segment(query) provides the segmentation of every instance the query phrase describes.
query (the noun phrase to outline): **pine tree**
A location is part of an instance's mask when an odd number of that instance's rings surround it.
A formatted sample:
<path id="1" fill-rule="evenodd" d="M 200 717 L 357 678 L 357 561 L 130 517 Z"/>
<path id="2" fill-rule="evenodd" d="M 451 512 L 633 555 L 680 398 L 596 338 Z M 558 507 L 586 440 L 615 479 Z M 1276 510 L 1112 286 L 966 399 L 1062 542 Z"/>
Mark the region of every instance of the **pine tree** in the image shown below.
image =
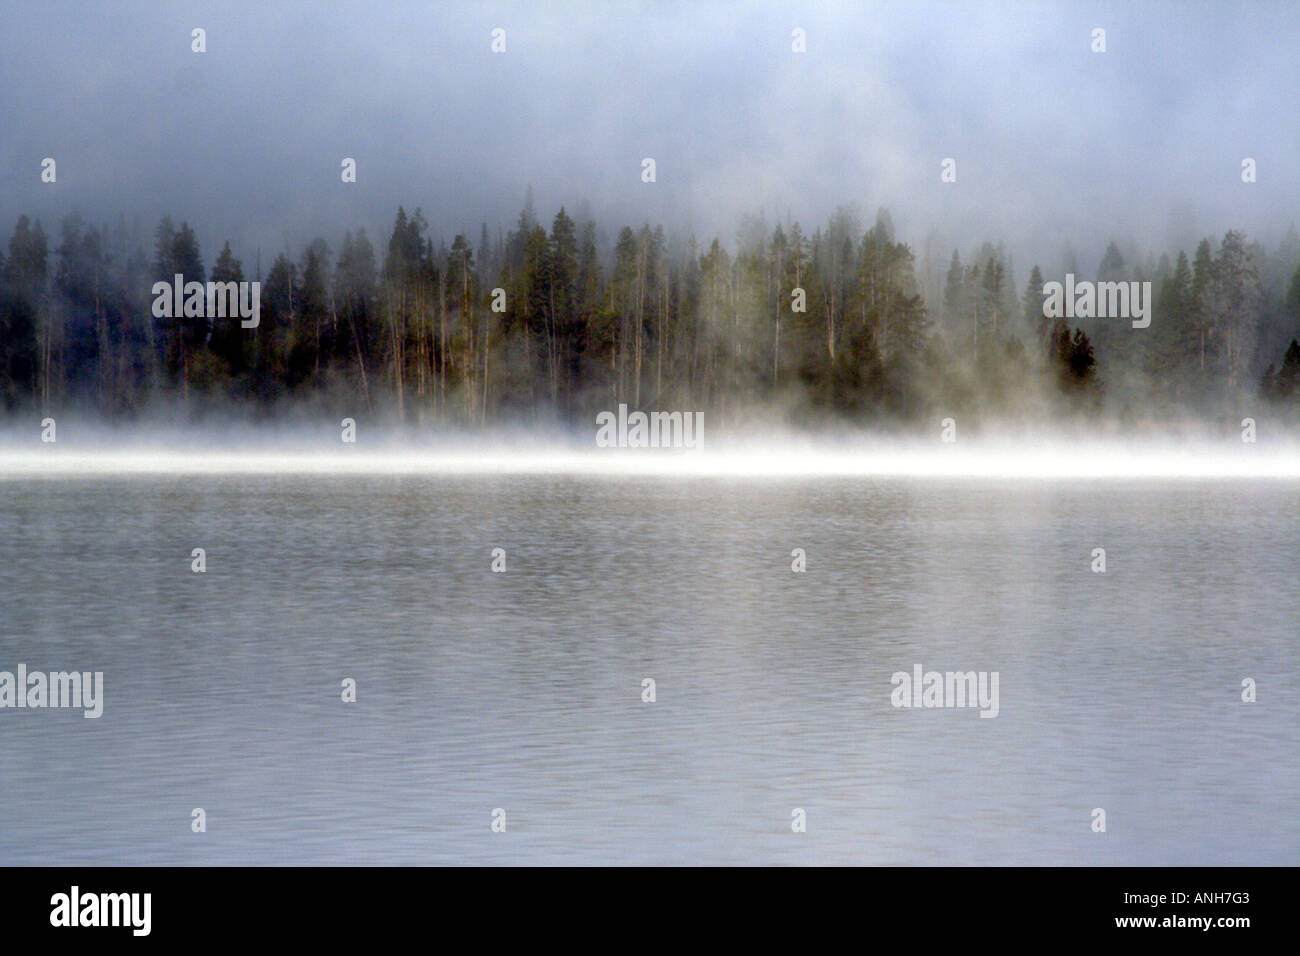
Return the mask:
<path id="1" fill-rule="evenodd" d="M 237 308 L 225 317 L 211 316 L 211 331 L 208 346 L 213 355 L 222 363 L 224 374 L 228 376 L 242 376 L 247 370 L 251 353 L 249 330 L 242 327 Z M 224 245 L 213 267 L 211 279 L 214 283 L 245 282 L 240 261 L 235 259 L 228 240 Z"/>
<path id="2" fill-rule="evenodd" d="M 1048 334 L 1050 330 L 1050 320 L 1044 315 L 1043 304 L 1043 293 L 1044 281 L 1039 267 L 1036 263 L 1032 269 L 1022 300 L 1021 308 L 1023 328 L 1026 333 L 1032 334 L 1041 347 L 1046 347 Z"/>

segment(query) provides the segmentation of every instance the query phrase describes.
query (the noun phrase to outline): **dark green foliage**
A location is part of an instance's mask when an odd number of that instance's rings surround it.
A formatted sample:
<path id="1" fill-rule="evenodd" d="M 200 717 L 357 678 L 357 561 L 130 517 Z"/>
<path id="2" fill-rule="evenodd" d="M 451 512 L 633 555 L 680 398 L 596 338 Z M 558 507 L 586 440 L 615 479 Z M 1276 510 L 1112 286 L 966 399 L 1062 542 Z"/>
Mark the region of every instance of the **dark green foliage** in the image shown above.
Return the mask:
<path id="1" fill-rule="evenodd" d="M 1270 341 L 1300 325 L 1300 273 L 1294 260 L 1272 260 L 1235 232 L 1156 268 L 1154 322 L 1139 333 L 1118 322 L 1106 331 L 1111 357 L 1090 331 L 1043 318 L 1043 272 L 1035 265 L 1020 298 L 1004 247 L 984 242 L 966 264 L 954 250 L 937 313 L 922 298 L 910 246 L 898 241 L 886 210 L 864 231 L 854 210 L 842 208 L 810 236 L 794 222 L 744 221 L 734 252 L 720 241 L 670 240 L 660 226 L 623 227 L 604 249 L 595 222 L 558 210 L 547 229 L 534 213 L 530 194 L 513 230 L 495 238 L 483 224 L 476 247 L 461 233 L 448 244 L 432 236 L 420 211 L 398 210 L 381 261 L 365 232 L 346 232 L 336 249 L 316 238 L 296 257 L 282 251 L 264 274 L 249 271 L 226 242 L 211 265 L 212 282 L 260 282 L 260 325 L 245 329 L 237 316 L 154 317 L 152 283 L 207 279 L 195 230 L 165 218 L 153 231 L 150 257 L 138 228 L 101 229 L 69 216 L 52 257 L 40 225 L 22 217 L 0 259 L 0 397 L 7 407 L 80 403 L 117 415 L 158 403 L 234 402 L 265 410 L 301 402 L 386 414 L 403 421 L 481 426 L 510 420 L 590 422 L 594 413 L 624 403 L 644 409 L 706 410 L 726 421 L 745 421 L 757 413 L 804 423 L 830 419 L 876 424 L 961 412 L 1017 416 L 1065 403 L 1091 408 L 1103 393 L 1102 376 L 1139 374 L 1160 401 L 1189 404 L 1231 390 L 1250 366 L 1252 331 L 1269 330 Z M 1255 378 L 1273 400 L 1300 401 L 1300 350 L 1293 341 L 1277 368 Z M 1104 250 L 1101 279 L 1139 279 L 1113 242 Z"/>

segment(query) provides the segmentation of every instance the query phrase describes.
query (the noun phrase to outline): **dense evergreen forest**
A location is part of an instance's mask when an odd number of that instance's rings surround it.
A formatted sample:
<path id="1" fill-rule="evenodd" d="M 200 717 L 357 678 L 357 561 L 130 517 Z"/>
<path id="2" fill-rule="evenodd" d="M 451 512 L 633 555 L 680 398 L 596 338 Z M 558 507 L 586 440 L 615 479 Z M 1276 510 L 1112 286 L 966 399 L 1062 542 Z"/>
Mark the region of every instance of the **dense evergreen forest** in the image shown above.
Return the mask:
<path id="1" fill-rule="evenodd" d="M 295 257 L 281 252 L 262 273 L 261 251 L 237 259 L 228 242 L 206 266 L 193 227 L 164 219 L 148 238 L 125 224 L 97 227 L 72 214 L 60 223 L 56 239 L 24 215 L 0 255 L 0 395 L 8 411 L 91 409 L 109 418 L 128 418 L 162 408 L 197 414 L 217 408 L 270 416 L 297 407 L 329 409 L 418 425 L 478 428 L 507 422 L 590 424 L 595 411 L 614 408 L 704 410 L 722 425 L 765 421 L 800 426 L 846 421 L 875 429 L 950 413 L 979 421 L 1114 417 L 1117 422 L 1176 414 L 1210 419 L 1271 412 L 1295 421 L 1300 401 L 1300 243 L 1293 232 L 1271 253 L 1235 231 L 1159 259 L 1110 243 L 1094 280 L 1152 282 L 1152 325 L 1138 330 L 1122 319 L 1045 320 L 1042 272 L 1035 264 L 1021 285 L 1002 246 L 987 243 L 964 259 L 956 250 L 920 268 L 883 209 L 868 228 L 847 208 L 810 233 L 796 223 L 745 222 L 734 244 L 667 238 L 663 227 L 624 227 L 608 242 L 593 221 L 577 221 L 561 208 L 546 227 L 533 213 L 531 197 L 512 231 L 435 241 L 421 213 L 398 210 L 391 234 L 378 250 L 364 231 L 345 233 L 336 248 L 317 238 Z M 179 273 L 188 281 L 260 281 L 260 325 L 246 330 L 236 318 L 158 318 L 152 312 L 152 286 Z"/>

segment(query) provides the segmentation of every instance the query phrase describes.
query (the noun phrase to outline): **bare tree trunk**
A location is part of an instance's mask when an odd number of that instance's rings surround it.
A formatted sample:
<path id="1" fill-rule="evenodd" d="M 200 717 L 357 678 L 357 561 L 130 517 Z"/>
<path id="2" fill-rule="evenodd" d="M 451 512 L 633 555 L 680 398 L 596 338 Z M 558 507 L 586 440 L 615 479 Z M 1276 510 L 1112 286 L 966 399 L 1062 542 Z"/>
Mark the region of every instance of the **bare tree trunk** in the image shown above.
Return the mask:
<path id="1" fill-rule="evenodd" d="M 780 314 L 780 305 L 778 299 L 777 313 L 774 322 L 775 328 L 773 358 L 773 377 L 772 382 L 774 389 L 778 383 L 779 363 L 780 331 L 781 331 Z"/>
<path id="2" fill-rule="evenodd" d="M 446 422 L 446 376 L 447 352 L 445 282 L 440 275 L 439 284 L 439 336 L 440 346 L 438 359 L 439 389 L 439 407 L 442 422 Z"/>
<path id="3" fill-rule="evenodd" d="M 485 427 L 488 398 L 489 377 L 490 331 L 491 315 L 489 311 L 485 320 L 483 343 L 483 378 L 482 399 L 480 413 L 480 425 Z"/>
<path id="4" fill-rule="evenodd" d="M 404 333 L 399 335 L 397 327 L 398 321 L 403 312 L 405 303 L 405 296 L 404 291 L 398 298 L 398 304 L 397 315 L 394 314 L 391 302 L 387 306 L 389 317 L 390 342 L 392 351 L 392 360 L 399 421 L 405 422 L 404 403 L 404 349 L 403 345 Z"/>
<path id="5" fill-rule="evenodd" d="M 662 401 L 662 376 L 663 356 L 668 344 L 668 299 L 665 276 L 664 285 L 661 289 L 661 302 L 660 333 L 657 339 L 656 352 L 656 402 Z"/>

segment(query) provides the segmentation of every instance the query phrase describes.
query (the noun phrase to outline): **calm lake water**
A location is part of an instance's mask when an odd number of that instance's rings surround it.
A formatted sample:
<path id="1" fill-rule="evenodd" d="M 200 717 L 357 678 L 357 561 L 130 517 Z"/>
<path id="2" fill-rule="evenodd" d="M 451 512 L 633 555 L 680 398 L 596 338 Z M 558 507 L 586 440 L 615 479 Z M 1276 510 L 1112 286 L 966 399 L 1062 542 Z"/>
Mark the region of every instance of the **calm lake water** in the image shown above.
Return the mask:
<path id="1" fill-rule="evenodd" d="M 808 479 L 181 475 L 0 480 L 0 670 L 103 670 L 104 716 L 88 721 L 79 710 L 0 710 L 0 864 L 550 863 L 1295 864 L 1300 861 L 1300 512 L 1295 481 L 1001 481 L 925 479 Z M 892 673 L 924 669 L 999 672 L 1000 713 L 891 707 Z M 807 549 L 807 573 L 791 573 L 791 549 Z M 1258 702 L 1240 701 L 1244 677 L 1258 681 Z M 1106 548 L 1107 573 L 1090 571 L 1093 548 Z M 791 832 L 791 809 L 807 811 L 807 833 Z M 355 678 L 358 701 L 341 702 L 340 681 Z M 507 573 L 490 571 L 494 547 L 506 549 Z M 194 807 L 206 810 L 207 833 L 190 832 Z M 194 547 L 206 549 L 207 572 L 190 571 Z M 1107 833 L 1089 828 L 1096 807 L 1107 811 Z M 656 702 L 641 702 L 645 677 L 656 680 Z M 507 832 L 491 832 L 496 807 L 506 810 Z"/>

